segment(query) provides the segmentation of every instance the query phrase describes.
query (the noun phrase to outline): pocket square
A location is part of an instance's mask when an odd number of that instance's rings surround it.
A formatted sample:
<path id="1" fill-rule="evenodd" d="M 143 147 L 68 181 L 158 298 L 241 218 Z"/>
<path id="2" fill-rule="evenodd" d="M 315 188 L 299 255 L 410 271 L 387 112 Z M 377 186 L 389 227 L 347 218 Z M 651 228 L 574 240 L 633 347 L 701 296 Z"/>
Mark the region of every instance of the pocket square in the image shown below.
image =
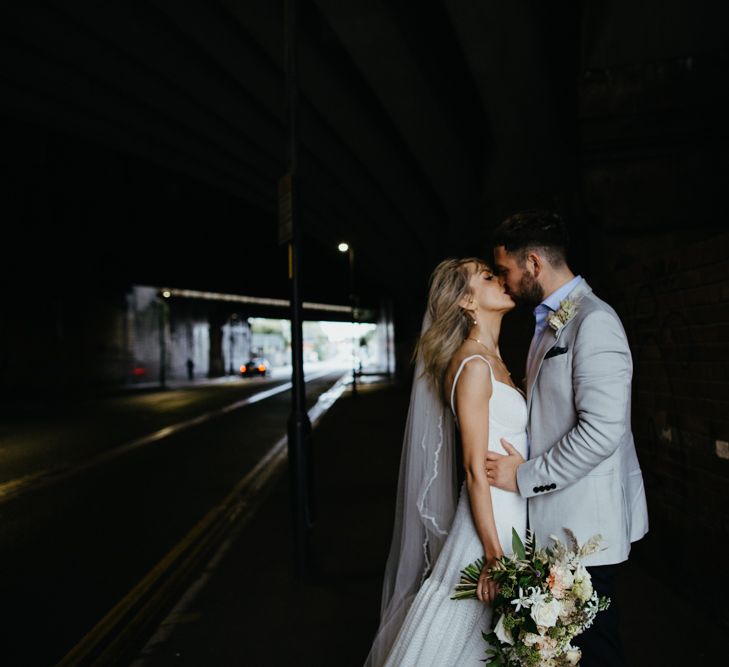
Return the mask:
<path id="1" fill-rule="evenodd" d="M 547 353 L 544 358 L 545 360 L 559 355 L 564 354 L 568 351 L 568 347 L 561 347 L 555 346 L 550 349 Z"/>

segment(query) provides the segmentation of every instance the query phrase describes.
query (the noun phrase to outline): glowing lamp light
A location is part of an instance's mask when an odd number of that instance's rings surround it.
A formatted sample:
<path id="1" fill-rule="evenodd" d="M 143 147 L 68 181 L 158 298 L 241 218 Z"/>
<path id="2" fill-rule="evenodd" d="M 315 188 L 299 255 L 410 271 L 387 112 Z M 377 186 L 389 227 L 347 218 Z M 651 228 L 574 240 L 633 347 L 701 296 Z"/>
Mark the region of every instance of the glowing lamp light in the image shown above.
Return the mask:
<path id="1" fill-rule="evenodd" d="M 258 370 L 261 372 L 265 372 L 265 366 L 261 364 L 261 365 L 258 366 Z"/>
<path id="2" fill-rule="evenodd" d="M 240 368 L 240 372 L 242 373 L 246 373 L 247 371 L 247 369 L 245 365 L 242 365 Z"/>
<path id="3" fill-rule="evenodd" d="M 348 251 L 349 250 L 349 246 L 347 243 L 343 242 L 338 245 L 338 250 L 343 253 Z"/>
<path id="4" fill-rule="evenodd" d="M 162 292 L 162 296 L 165 298 L 169 298 L 171 297 L 171 293 L 169 290 L 165 290 Z"/>

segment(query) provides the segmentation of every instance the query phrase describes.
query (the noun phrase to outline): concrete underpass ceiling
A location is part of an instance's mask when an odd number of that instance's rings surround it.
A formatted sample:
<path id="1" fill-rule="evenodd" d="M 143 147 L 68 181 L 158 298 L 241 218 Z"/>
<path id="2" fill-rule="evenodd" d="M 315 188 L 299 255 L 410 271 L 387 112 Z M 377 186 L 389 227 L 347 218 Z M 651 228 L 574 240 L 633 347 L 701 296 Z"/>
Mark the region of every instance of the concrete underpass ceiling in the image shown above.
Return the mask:
<path id="1" fill-rule="evenodd" d="M 4 144 L 13 167 L 9 182 L 16 250 L 7 266 L 21 283 L 72 281 L 119 285 L 134 282 L 287 298 L 286 253 L 277 243 L 276 183 L 285 171 L 283 44 L 283 1 L 115 0 L 3 4 L 0 91 L 4 98 Z M 428 273 L 437 259 L 454 252 L 484 253 L 490 214 L 504 212 L 490 203 L 498 190 L 503 203 L 565 189 L 559 158 L 563 141 L 558 116 L 561 83 L 553 73 L 576 52 L 577 16 L 570 3 L 546 13 L 535 3 L 412 2 L 371 0 L 300 1 L 299 73 L 301 90 L 301 201 L 305 237 L 305 299 L 346 303 L 348 270 L 335 244 L 344 238 L 356 246 L 357 291 L 374 303 L 384 294 L 401 300 L 421 296 Z"/>

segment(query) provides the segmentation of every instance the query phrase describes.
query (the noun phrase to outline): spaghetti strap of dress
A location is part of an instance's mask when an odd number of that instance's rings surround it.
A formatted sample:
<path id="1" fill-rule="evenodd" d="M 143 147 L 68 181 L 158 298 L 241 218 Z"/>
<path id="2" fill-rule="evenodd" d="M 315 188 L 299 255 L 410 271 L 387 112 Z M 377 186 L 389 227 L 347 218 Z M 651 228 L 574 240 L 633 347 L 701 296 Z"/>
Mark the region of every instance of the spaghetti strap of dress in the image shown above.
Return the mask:
<path id="1" fill-rule="evenodd" d="M 466 363 L 475 358 L 478 358 L 482 360 L 488 365 L 490 372 L 492 383 L 495 379 L 493 370 L 489 361 L 482 355 L 478 354 L 474 354 L 463 359 L 456 372 L 451 390 L 450 403 L 451 409 L 454 416 L 457 420 L 457 417 L 454 405 L 455 391 L 456 385 L 462 371 Z"/>

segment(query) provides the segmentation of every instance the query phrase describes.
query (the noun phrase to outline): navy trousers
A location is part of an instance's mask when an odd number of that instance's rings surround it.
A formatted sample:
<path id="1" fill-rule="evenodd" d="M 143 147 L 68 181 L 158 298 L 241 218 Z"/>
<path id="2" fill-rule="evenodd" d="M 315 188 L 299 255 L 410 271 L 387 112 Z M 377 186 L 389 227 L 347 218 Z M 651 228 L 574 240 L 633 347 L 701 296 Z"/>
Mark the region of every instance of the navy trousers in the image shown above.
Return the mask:
<path id="1" fill-rule="evenodd" d="M 573 642 L 582 649 L 582 658 L 580 662 L 580 667 L 626 667 L 627 663 L 625 657 L 619 632 L 619 616 L 618 601 L 616 597 L 616 578 L 623 564 L 588 567 L 587 569 L 591 576 L 594 590 L 601 596 L 607 596 L 611 598 L 610 607 L 606 610 L 598 613 L 592 626 L 581 635 L 577 636 Z"/>

